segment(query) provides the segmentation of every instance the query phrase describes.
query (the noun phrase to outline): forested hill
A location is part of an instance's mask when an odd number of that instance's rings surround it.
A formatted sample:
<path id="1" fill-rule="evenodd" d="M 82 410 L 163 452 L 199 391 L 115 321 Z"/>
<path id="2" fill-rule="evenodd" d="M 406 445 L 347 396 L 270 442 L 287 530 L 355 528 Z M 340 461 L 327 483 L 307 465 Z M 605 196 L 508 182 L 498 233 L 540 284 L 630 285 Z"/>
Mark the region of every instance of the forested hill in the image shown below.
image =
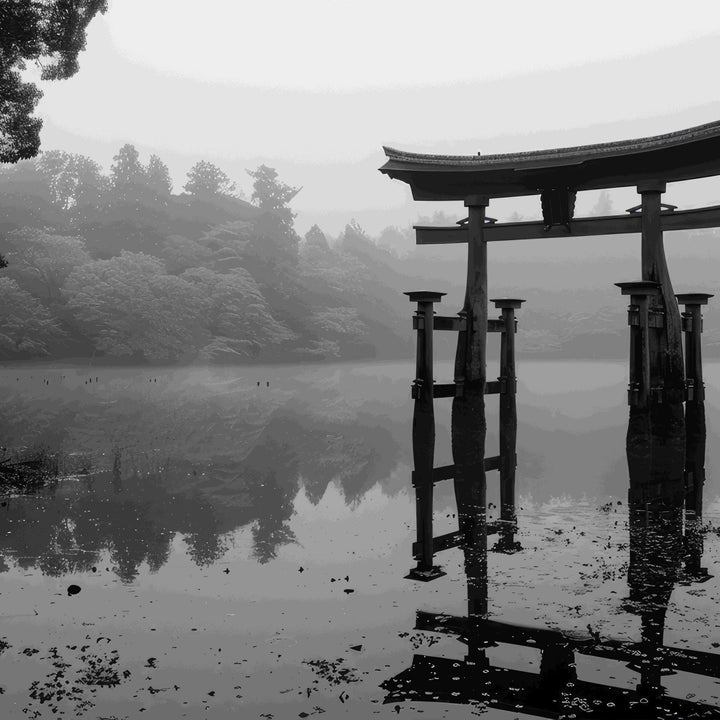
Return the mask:
<path id="1" fill-rule="evenodd" d="M 411 358 L 414 348 L 410 320 L 413 308 L 401 294 L 404 290 L 430 289 L 448 292 L 440 311 L 453 314 L 462 302 L 465 277 L 464 248 L 415 248 L 411 228 L 388 228 L 372 239 L 351 219 L 339 237 L 328 237 L 315 225 L 301 238 L 295 230 L 291 203 L 298 190 L 283 183 L 272 168 L 262 166 L 249 172 L 253 192 L 247 201 L 221 169 L 203 160 L 190 169 L 183 189 L 174 193 L 166 165 L 154 154 L 144 164 L 132 144 L 121 147 L 107 174 L 88 157 L 57 151 L 45 152 L 35 159 L 0 167 L 0 251 L 7 265 L 0 270 L 0 361 L 94 358 L 94 362 L 229 363 Z M 544 263 L 520 256 L 507 263 L 493 261 L 489 297 L 512 295 L 528 299 L 520 314 L 518 350 L 522 355 L 581 358 L 627 358 L 626 303 L 612 283 L 634 276 L 624 257 L 578 263 L 571 258 Z M 720 262 L 670 259 L 677 288 L 720 293 Z M 708 357 L 720 356 L 720 326 L 709 307 L 703 339 Z M 453 337 L 438 337 L 438 356 L 453 357 Z M 438 216 L 420 221 L 449 224 L 456 219 Z M 692 245 L 698 239 L 680 238 L 676 243 Z M 715 247 L 715 237 L 700 239 Z"/>
<path id="2" fill-rule="evenodd" d="M 350 224 L 342 235 L 331 242 L 315 227 L 302 239 L 295 232 L 289 204 L 297 191 L 281 182 L 273 169 L 263 166 L 251 172 L 253 187 L 252 201 L 243 200 L 223 171 L 204 161 L 191 168 L 183 192 L 173 194 L 167 167 L 154 155 L 145 166 L 131 144 L 120 150 L 108 175 L 90 158 L 57 151 L 46 152 L 36 159 L 6 166 L 0 171 L 0 250 L 8 265 L 0 271 L 0 358 L 5 359 L 97 357 L 132 362 L 212 362 L 293 361 L 406 356 L 411 351 L 407 309 L 397 300 L 404 283 L 382 259 L 390 253 L 379 251 L 357 225 Z"/>

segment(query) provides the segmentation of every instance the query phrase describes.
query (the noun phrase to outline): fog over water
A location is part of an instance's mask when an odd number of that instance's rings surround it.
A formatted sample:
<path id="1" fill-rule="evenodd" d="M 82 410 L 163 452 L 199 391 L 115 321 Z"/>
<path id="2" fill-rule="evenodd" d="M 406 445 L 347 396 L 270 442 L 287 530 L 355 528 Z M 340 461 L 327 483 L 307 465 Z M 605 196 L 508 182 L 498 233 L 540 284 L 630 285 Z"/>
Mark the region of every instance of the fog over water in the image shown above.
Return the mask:
<path id="1" fill-rule="evenodd" d="M 403 579 L 410 566 L 415 514 L 410 489 L 411 361 L 338 365 L 128 369 L 49 366 L 5 367 L 1 377 L 8 442 L 59 451 L 73 475 L 31 496 L 9 498 L 0 509 L 6 530 L 1 540 L 5 651 L 0 656 L 5 691 L 0 700 L 7 714 L 42 710 L 41 691 L 69 715 L 133 717 L 143 708 L 149 718 L 226 717 L 229 712 L 290 718 L 323 710 L 346 717 L 394 716 L 408 698 L 393 679 L 413 663 L 413 653 L 462 659 L 463 647 L 450 637 L 415 630 L 415 611 L 462 614 L 466 594 L 461 550 L 448 550 L 438 559 L 449 575 L 426 585 Z M 638 642 L 639 610 L 628 610 L 628 482 L 624 448 L 626 371 L 623 363 L 525 361 L 519 365 L 518 536 L 524 550 L 516 555 L 489 553 L 489 618 L 589 636 L 589 630 L 620 642 Z M 714 577 L 699 585 L 681 579 L 674 584 L 665 617 L 664 644 L 692 651 L 711 651 L 720 637 L 714 614 L 718 590 Z M 720 385 L 720 364 L 708 364 L 708 443 L 702 564 L 713 576 L 719 557 L 720 500 L 714 472 L 719 408 L 711 399 Z M 577 662 L 578 678 L 633 690 L 637 675 L 623 664 L 581 654 Z M 670 696 L 719 706 L 716 680 L 682 673 L 664 682 Z M 492 662 L 522 672 L 537 672 L 538 652 L 503 643 L 490 653 Z M 429 717 L 471 717 L 483 707 L 491 718 L 512 716 L 478 700 L 466 705 L 415 703 Z M 438 484 L 435 504 L 437 533 L 452 529 L 455 510 L 451 489 Z M 438 400 L 438 464 L 447 461 L 449 408 Z M 497 517 L 496 472 L 488 474 L 489 522 Z M 488 454 L 495 444 L 493 398 L 488 398 Z M 58 667 L 75 694 L 59 697 Z M 109 684 L 89 682 L 93 672 Z"/>

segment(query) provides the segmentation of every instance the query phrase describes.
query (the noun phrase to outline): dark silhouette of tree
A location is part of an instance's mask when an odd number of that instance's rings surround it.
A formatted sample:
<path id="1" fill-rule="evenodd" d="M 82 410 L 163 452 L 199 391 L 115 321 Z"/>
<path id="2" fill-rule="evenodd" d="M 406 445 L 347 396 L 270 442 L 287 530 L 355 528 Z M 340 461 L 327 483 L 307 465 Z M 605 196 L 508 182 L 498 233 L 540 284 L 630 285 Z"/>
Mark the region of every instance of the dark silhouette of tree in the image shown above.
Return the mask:
<path id="1" fill-rule="evenodd" d="M 294 501 L 298 488 L 298 478 L 295 470 L 293 474 L 286 476 L 283 483 L 272 470 L 266 472 L 262 481 L 253 483 L 252 488 L 252 499 L 256 507 L 261 509 L 257 520 L 251 530 L 253 541 L 253 556 L 260 564 L 264 564 L 276 558 L 278 550 L 281 546 L 297 542 L 289 523 L 294 511 Z"/>
<path id="2" fill-rule="evenodd" d="M 3 0 L 0 4 L 0 162 L 14 162 L 35 156 L 40 146 L 39 134 L 43 120 L 31 116 L 42 94 L 32 82 L 23 82 L 20 71 L 25 69 L 27 62 L 34 62 L 41 67 L 41 78 L 45 80 L 66 79 L 79 70 L 78 55 L 85 47 L 87 25 L 98 12 L 103 13 L 108 9 L 106 0 Z"/>
<path id="3" fill-rule="evenodd" d="M 255 170 L 246 172 L 254 179 L 252 201 L 265 212 L 256 222 L 256 234 L 251 243 L 251 249 L 260 260 L 271 266 L 295 265 L 298 257 L 299 238 L 294 228 L 295 213 L 288 207 L 288 203 L 294 198 L 301 189 L 292 187 L 279 180 L 275 169 L 262 165 Z"/>
<path id="4" fill-rule="evenodd" d="M 304 237 L 305 241 L 309 247 L 317 248 L 323 250 L 329 249 L 329 245 L 326 236 L 316 223 L 307 232 Z"/>
<path id="5" fill-rule="evenodd" d="M 273 168 L 261 164 L 255 171 L 246 171 L 254 179 L 251 199 L 258 207 L 269 212 L 273 218 L 280 235 L 294 235 L 293 221 L 296 214 L 289 209 L 288 204 L 298 193 L 303 188 L 296 188 L 279 181 L 277 171 Z"/>
<path id="6" fill-rule="evenodd" d="M 208 161 L 198 161 L 187 174 L 188 180 L 183 189 L 193 197 L 200 200 L 207 200 L 224 195 L 233 195 L 236 190 L 236 186 L 221 169 Z"/>
<path id="7" fill-rule="evenodd" d="M 153 154 L 150 158 L 146 172 L 147 185 L 161 198 L 168 198 L 172 190 L 172 184 L 168 168 L 157 155 Z"/>
<path id="8" fill-rule="evenodd" d="M 62 210 L 66 210 L 91 205 L 97 207 L 107 187 L 107 178 L 103 176 L 101 168 L 98 163 L 85 156 L 57 150 L 51 150 L 42 153 L 34 162 L 40 174 L 46 179 L 50 192 L 53 204 Z"/>
<path id="9" fill-rule="evenodd" d="M 124 201 L 137 201 L 145 195 L 148 184 L 148 177 L 145 169 L 139 159 L 139 153 L 133 145 L 125 144 L 114 157 L 110 175 L 112 189 L 116 199 Z"/>
<path id="10" fill-rule="evenodd" d="M 260 165 L 255 171 L 246 171 L 254 179 L 252 199 L 260 208 L 275 211 L 286 209 L 287 205 L 297 194 L 303 188 L 294 188 L 278 180 L 277 170 L 264 165 Z M 294 218 L 294 213 L 290 212 L 290 216 Z"/>

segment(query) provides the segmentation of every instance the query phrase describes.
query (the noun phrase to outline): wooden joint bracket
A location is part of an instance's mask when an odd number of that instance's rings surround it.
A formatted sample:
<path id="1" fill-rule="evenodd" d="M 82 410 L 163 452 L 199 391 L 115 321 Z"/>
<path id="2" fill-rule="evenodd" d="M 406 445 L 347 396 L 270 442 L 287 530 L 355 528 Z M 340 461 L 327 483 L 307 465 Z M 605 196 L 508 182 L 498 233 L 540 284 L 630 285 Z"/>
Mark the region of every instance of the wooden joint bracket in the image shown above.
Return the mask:
<path id="1" fill-rule="evenodd" d="M 454 382 L 450 383 L 435 384 L 433 388 L 433 398 L 462 397 L 465 384 Z"/>
<path id="2" fill-rule="evenodd" d="M 420 378 L 416 378 L 413 382 L 411 386 L 411 398 L 414 400 L 418 400 L 420 396 L 421 391 L 424 385 L 424 381 Z"/>
<path id="3" fill-rule="evenodd" d="M 705 398 L 705 386 L 704 382 L 696 383 L 695 378 L 687 378 L 685 381 L 685 400 L 688 402 L 703 402 Z"/>

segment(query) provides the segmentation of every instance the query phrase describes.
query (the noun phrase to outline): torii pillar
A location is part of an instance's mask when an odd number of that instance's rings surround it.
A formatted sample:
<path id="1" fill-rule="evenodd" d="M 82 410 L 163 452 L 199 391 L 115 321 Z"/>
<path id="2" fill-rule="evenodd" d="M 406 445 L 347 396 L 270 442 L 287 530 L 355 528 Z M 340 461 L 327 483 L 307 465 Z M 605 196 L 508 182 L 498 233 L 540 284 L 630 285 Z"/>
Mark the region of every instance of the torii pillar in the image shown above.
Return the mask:
<path id="1" fill-rule="evenodd" d="M 461 315 L 465 320 L 465 330 L 459 331 L 455 365 L 455 382 L 462 385 L 462 394 L 454 398 L 452 408 L 452 453 L 456 470 L 454 485 L 458 511 L 459 527 L 465 538 L 464 548 L 465 564 L 469 585 L 473 578 L 485 577 L 487 573 L 486 477 L 484 464 L 486 429 L 485 406 L 487 307 L 488 300 L 487 281 L 487 244 L 484 237 L 485 213 L 489 198 L 482 196 L 468 196 L 465 201 L 469 216 L 467 227 L 468 253 L 466 294 Z M 469 617 L 481 617 L 487 614 L 487 587 L 468 588 L 469 605 L 468 610 Z"/>
<path id="2" fill-rule="evenodd" d="M 681 316 L 672 286 L 665 255 L 661 219 L 661 195 L 665 190 L 665 183 L 657 181 L 638 185 L 638 192 L 641 196 L 641 253 L 642 281 L 657 283 L 657 291 L 651 300 L 650 313 L 653 319 L 645 330 L 647 334 L 646 349 L 649 368 L 649 387 L 642 389 L 643 402 L 631 403 L 627 439 L 628 460 L 632 465 L 639 456 L 644 456 L 650 465 L 638 476 L 648 478 L 647 484 L 636 485 L 631 481 L 629 500 L 633 503 L 652 503 L 663 501 L 674 504 L 682 497 L 684 490 L 685 423 L 683 404 L 685 397 L 685 375 Z"/>

